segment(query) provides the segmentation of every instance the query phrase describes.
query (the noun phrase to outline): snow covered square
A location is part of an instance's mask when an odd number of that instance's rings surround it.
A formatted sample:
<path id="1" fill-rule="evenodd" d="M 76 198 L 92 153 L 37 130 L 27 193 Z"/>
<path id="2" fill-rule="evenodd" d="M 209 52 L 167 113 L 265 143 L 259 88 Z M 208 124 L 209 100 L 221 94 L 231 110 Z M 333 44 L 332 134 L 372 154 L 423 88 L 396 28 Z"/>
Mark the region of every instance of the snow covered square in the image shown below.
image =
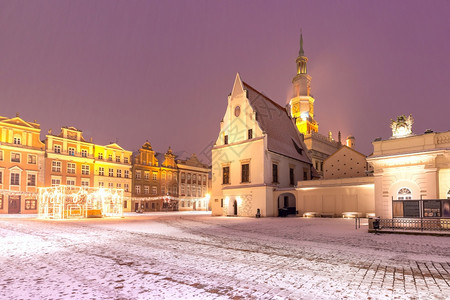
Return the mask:
<path id="1" fill-rule="evenodd" d="M 386 234 L 375 235 L 367 232 L 367 225 L 363 223 L 360 229 L 355 229 L 354 219 L 336 219 L 211 217 L 208 213 L 174 212 L 170 213 L 128 214 L 123 218 L 71 220 L 43 220 L 27 217 L 0 217 L 0 299 L 411 299 L 448 299 L 450 295 L 450 237 Z"/>

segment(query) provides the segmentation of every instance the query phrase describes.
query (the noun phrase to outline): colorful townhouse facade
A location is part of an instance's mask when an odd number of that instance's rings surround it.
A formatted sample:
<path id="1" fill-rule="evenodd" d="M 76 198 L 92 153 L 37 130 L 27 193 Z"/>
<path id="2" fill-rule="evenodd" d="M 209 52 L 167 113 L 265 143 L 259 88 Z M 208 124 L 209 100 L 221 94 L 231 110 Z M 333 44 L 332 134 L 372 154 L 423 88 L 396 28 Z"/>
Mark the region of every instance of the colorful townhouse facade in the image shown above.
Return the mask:
<path id="1" fill-rule="evenodd" d="M 38 187 L 42 185 L 44 180 L 44 145 L 40 140 L 40 124 L 23 120 L 17 114 L 15 118 L 0 117 L 0 213 L 8 213 L 13 214 L 17 213 L 28 214 L 33 214 L 37 212 L 37 197 Z"/>

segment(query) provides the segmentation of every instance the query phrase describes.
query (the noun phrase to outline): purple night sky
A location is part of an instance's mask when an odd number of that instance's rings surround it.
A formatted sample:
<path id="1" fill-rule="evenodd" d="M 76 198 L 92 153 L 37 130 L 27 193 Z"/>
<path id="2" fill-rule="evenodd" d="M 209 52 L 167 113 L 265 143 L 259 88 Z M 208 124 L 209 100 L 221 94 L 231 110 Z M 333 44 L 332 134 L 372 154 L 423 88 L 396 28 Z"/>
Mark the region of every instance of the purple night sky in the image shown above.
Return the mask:
<path id="1" fill-rule="evenodd" d="M 61 126 L 73 126 L 83 130 L 85 138 L 93 137 L 94 143 L 105 144 L 116 141 L 125 149 L 136 150 L 148 139 L 156 150 L 162 152 L 170 145 L 176 152 L 199 153 L 216 139 L 236 72 L 240 72 L 242 79 L 284 106 L 291 91 L 291 82 L 296 70 L 295 62 L 299 48 L 299 31 L 303 29 L 305 55 L 309 58 L 308 72 L 312 77 L 312 93 L 316 100 L 315 113 L 322 135 L 332 129 L 335 139 L 340 129 L 344 138 L 352 133 L 356 138 L 356 149 L 366 154 L 372 151 L 371 141 L 377 137 L 389 138 L 391 131 L 388 123 L 399 114 L 412 114 L 415 119 L 414 131 L 417 135 L 429 128 L 436 131 L 449 131 L 450 71 L 450 1 L 154 1 L 2 1 L 0 7 L 0 116 L 13 117 L 18 111 L 24 120 L 41 122 L 43 140 L 49 128 L 58 133 Z"/>

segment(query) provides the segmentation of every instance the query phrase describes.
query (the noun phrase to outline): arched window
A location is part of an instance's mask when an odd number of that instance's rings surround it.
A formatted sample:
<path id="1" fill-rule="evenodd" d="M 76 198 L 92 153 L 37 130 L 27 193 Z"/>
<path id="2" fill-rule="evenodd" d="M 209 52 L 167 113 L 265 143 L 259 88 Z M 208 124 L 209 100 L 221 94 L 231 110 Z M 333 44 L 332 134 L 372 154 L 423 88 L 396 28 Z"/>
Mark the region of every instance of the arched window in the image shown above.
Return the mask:
<path id="1" fill-rule="evenodd" d="M 412 198 L 412 194 L 410 189 L 406 188 L 402 188 L 398 191 L 397 198 L 399 200 L 411 200 Z"/>

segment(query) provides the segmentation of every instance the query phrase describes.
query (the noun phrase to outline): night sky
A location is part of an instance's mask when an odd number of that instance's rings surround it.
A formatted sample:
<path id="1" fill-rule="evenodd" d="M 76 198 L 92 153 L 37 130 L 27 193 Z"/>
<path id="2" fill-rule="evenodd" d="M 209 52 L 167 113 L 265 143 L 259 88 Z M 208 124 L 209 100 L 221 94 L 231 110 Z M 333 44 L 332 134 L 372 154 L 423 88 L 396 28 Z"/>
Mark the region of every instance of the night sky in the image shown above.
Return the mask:
<path id="1" fill-rule="evenodd" d="M 316 100 L 315 111 L 320 133 L 326 134 L 331 129 L 336 139 L 339 129 L 344 137 L 351 134 L 356 137 L 356 149 L 366 154 L 373 152 L 371 142 L 377 137 L 390 138 L 390 119 L 402 114 L 412 114 L 415 119 L 413 130 L 417 135 L 429 128 L 435 131 L 450 131 L 449 113 L 450 109 L 450 1 L 130 1 L 2 1 L 0 5 L 0 116 L 13 117 L 18 111 L 24 120 L 41 122 L 43 140 L 49 128 L 58 133 L 61 126 L 73 126 L 83 130 L 87 140 L 92 136 L 95 143 L 104 144 L 117 141 L 124 149 L 137 150 L 147 139 L 159 152 L 165 152 L 169 145 L 177 152 L 196 153 L 206 162 L 205 150 L 216 140 L 236 73 L 240 73 L 242 79 L 283 106 L 291 95 L 291 81 L 296 71 L 295 59 L 298 55 L 300 27 L 303 31 L 305 55 L 309 58 L 308 72 L 312 77 L 312 93 Z"/>

